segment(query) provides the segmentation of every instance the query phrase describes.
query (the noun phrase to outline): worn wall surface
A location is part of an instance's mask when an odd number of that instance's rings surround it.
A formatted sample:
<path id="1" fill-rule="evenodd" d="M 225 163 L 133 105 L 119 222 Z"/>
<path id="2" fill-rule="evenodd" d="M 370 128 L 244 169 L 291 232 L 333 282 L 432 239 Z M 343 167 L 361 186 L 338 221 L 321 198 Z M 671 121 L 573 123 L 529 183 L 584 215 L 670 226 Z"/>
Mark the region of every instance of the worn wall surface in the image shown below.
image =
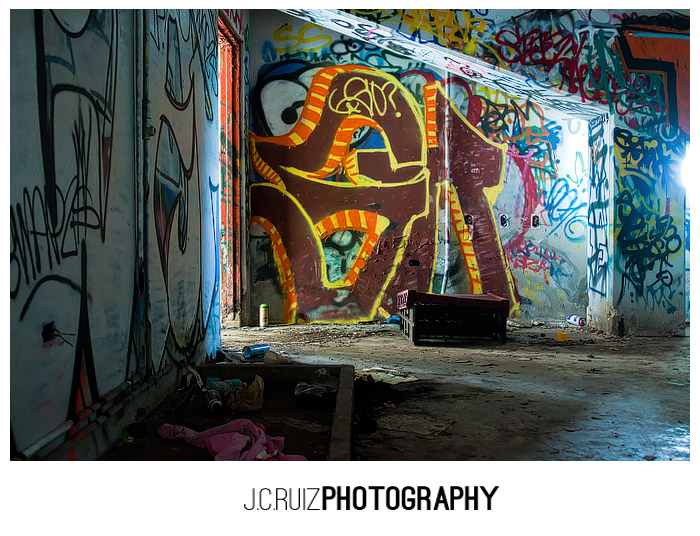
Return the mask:
<path id="1" fill-rule="evenodd" d="M 11 17 L 10 301 L 11 434 L 13 447 L 22 451 L 65 423 L 70 426 L 57 439 L 73 438 L 79 422 L 89 414 L 94 425 L 112 417 L 101 408 L 114 389 L 158 374 L 168 364 L 183 358 L 201 360 L 219 345 L 218 290 L 218 228 L 216 221 L 219 183 L 215 15 L 210 12 L 149 12 L 142 35 L 137 12 L 117 10 L 12 10 Z M 148 40 L 147 73 L 141 69 L 142 47 Z M 147 80 L 148 103 L 142 103 L 144 74 Z M 145 128 L 142 142 L 140 121 L 143 116 L 153 129 Z"/>
<path id="2" fill-rule="evenodd" d="M 522 315 L 559 318 L 571 312 L 583 314 L 590 299 L 597 305 L 588 313 L 591 321 L 622 322 L 622 329 L 644 330 L 660 323 L 666 331 L 679 331 L 685 306 L 684 249 L 684 196 L 678 171 L 689 133 L 689 12 L 581 10 L 543 11 L 463 10 L 349 10 L 356 22 L 315 10 L 290 10 L 287 19 L 270 12 L 253 12 L 251 154 L 256 175 L 250 188 L 255 268 L 253 292 L 267 300 L 276 294 L 279 320 L 367 319 L 391 310 L 394 291 L 406 286 L 441 292 L 493 291 L 508 296 Z M 453 51 L 482 63 L 458 62 Z"/>

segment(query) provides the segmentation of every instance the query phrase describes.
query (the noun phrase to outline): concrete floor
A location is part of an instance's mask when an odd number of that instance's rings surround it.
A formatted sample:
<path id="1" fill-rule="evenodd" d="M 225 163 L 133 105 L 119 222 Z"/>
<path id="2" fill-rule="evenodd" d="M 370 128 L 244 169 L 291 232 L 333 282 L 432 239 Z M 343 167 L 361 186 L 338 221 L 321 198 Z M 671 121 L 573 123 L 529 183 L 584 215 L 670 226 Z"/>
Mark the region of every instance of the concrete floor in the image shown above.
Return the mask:
<path id="1" fill-rule="evenodd" d="M 478 339 L 466 347 L 413 346 L 401 333 L 398 326 L 382 324 L 277 326 L 266 328 L 234 328 L 226 323 L 222 327 L 222 348 L 226 351 L 238 351 L 245 345 L 263 342 L 298 363 L 353 364 L 357 370 L 378 367 L 398 371 L 415 380 L 392 385 L 374 382 L 370 395 L 356 383 L 356 407 L 365 410 L 371 404 L 371 419 L 359 419 L 353 446 L 353 460 L 690 460 L 690 410 L 689 333 L 684 337 L 610 337 L 591 329 L 562 324 L 524 326 L 509 322 L 507 344 Z M 556 342 L 557 331 L 567 331 L 568 342 Z"/>

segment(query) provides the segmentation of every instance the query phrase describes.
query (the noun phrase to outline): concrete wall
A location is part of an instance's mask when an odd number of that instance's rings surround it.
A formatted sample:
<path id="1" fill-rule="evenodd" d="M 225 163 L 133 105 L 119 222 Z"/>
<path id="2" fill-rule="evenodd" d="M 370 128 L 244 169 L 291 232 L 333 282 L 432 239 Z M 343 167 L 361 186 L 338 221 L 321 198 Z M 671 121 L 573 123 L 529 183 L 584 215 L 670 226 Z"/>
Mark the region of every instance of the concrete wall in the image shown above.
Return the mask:
<path id="1" fill-rule="evenodd" d="M 158 400 L 144 394 L 160 390 L 153 383 L 182 358 L 200 362 L 221 344 L 218 311 L 218 139 L 215 11 L 148 12 L 145 27 L 141 25 L 140 12 L 101 10 L 11 11 L 10 347 L 11 395 L 10 418 L 13 449 L 41 454 L 38 443 L 48 438 L 47 448 L 70 438 L 89 437 L 83 444 L 62 452 L 64 457 L 95 457 L 119 435 L 126 421 Z M 123 406 L 132 397 L 132 409 Z"/>
<path id="2" fill-rule="evenodd" d="M 346 17 L 315 10 L 289 10 L 290 18 L 271 12 L 252 13 L 252 153 L 256 175 L 250 179 L 254 301 L 274 302 L 277 321 L 370 319 L 391 312 L 394 293 L 405 286 L 440 292 L 494 291 L 510 298 L 517 312 L 531 318 L 562 318 L 568 313 L 588 314 L 589 320 L 610 331 L 680 332 L 685 307 L 684 196 L 678 171 L 689 133 L 688 98 L 689 49 L 688 12 L 584 10 L 548 11 L 496 10 L 351 10 Z M 375 105 L 378 98 L 411 112 L 390 118 Z M 351 209 L 383 215 L 369 225 L 365 220 L 349 221 Z M 339 109 L 330 92 L 364 105 Z M 339 114 L 364 116 L 364 120 L 342 124 Z M 340 132 L 355 126 L 356 138 L 342 141 Z M 416 195 L 407 193 L 417 182 L 427 188 Z M 327 85 L 312 77 L 323 67 Z M 377 167 L 382 157 L 390 169 Z"/>

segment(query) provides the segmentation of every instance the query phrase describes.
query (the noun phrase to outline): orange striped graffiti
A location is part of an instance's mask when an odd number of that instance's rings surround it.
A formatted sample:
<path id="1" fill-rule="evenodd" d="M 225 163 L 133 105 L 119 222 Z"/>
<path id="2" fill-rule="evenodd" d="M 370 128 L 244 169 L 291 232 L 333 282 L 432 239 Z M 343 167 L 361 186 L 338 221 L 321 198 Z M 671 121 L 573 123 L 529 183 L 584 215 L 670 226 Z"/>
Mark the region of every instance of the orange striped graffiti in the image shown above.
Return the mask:
<path id="1" fill-rule="evenodd" d="M 275 136 L 249 135 L 253 167 L 264 181 L 249 185 L 250 223 L 259 224 L 271 240 L 281 289 L 285 296 L 285 321 L 361 321 L 374 319 L 379 312 L 395 311 L 395 293 L 408 287 L 429 291 L 435 275 L 438 241 L 436 233 L 440 211 L 447 211 L 449 223 L 457 234 L 472 293 L 495 292 L 509 298 L 516 311 L 519 300 L 500 242 L 491 208 L 502 185 L 506 146 L 486 139 L 452 105 L 439 82 L 425 87 L 425 114 L 411 93 L 390 74 L 363 66 L 347 65 L 322 68 L 315 72 L 296 121 L 287 133 Z M 342 278 L 331 277 L 323 245 L 336 234 L 349 231 L 362 236 Z M 450 125 L 450 147 L 443 140 L 447 119 Z M 446 154 L 461 164 L 451 169 L 446 163 Z"/>

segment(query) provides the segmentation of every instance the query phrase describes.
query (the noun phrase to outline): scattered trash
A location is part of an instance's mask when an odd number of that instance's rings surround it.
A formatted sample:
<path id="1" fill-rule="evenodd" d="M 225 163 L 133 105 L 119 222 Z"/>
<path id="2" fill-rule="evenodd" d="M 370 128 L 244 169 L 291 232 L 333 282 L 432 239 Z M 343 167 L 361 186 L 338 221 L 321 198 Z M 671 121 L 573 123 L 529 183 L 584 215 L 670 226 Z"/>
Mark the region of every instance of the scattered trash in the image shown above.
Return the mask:
<path id="1" fill-rule="evenodd" d="M 568 315 L 566 320 L 569 324 L 581 326 L 582 327 L 586 325 L 586 320 L 582 317 L 573 314 L 569 315 Z"/>
<path id="2" fill-rule="evenodd" d="M 644 459 L 648 461 L 652 461 L 656 459 L 656 456 L 652 455 L 646 455 L 645 454 Z"/>
<path id="3" fill-rule="evenodd" d="M 265 364 L 288 364 L 295 362 L 291 359 L 274 351 L 270 350 L 265 353 L 263 359 Z"/>
<path id="4" fill-rule="evenodd" d="M 214 389 L 205 390 L 205 397 L 209 411 L 213 413 L 217 412 L 223 408 L 223 399 L 222 394 L 218 390 Z"/>
<path id="5" fill-rule="evenodd" d="M 521 361 L 530 361 L 533 359 L 530 357 L 515 357 L 516 360 Z"/>
<path id="6" fill-rule="evenodd" d="M 187 382 L 187 386 L 189 386 L 192 379 L 195 380 L 199 388 L 203 391 L 208 409 L 213 413 L 219 411 L 223 406 L 223 398 L 221 393 L 215 389 L 208 389 L 204 384 L 199 374 L 186 360 L 182 360 L 181 363 L 188 371 Z"/>
<path id="7" fill-rule="evenodd" d="M 215 360 L 215 364 L 241 363 L 245 363 L 245 359 L 242 350 L 229 351 L 225 351 L 219 350 Z"/>
<path id="8" fill-rule="evenodd" d="M 221 380 L 219 377 L 211 376 L 206 378 L 205 383 L 205 388 L 208 390 L 214 389 L 218 391 L 223 394 L 226 391 L 235 387 L 246 387 L 245 383 L 238 379 L 233 379 Z"/>
<path id="9" fill-rule="evenodd" d="M 235 412 L 242 412 L 255 410 L 261 408 L 263 404 L 263 400 L 264 384 L 263 380 L 260 376 L 256 375 L 254 380 L 249 387 L 238 387 L 227 390 L 225 395 L 226 399 L 226 404 L 229 409 Z"/>
<path id="10" fill-rule="evenodd" d="M 565 342 L 568 340 L 568 336 L 567 332 L 557 332 L 556 337 L 557 342 Z"/>
<path id="11" fill-rule="evenodd" d="M 316 397 L 320 398 L 328 392 L 327 388 L 323 386 L 316 384 L 311 384 L 304 382 L 299 382 L 295 387 L 295 396 L 300 397 Z"/>
<path id="12" fill-rule="evenodd" d="M 396 315 L 392 315 L 387 318 L 387 324 L 396 324 L 396 325 L 400 324 L 400 317 Z"/>
<path id="13" fill-rule="evenodd" d="M 268 436 L 263 426 L 246 419 L 238 419 L 217 427 L 201 432 L 184 427 L 165 423 L 157 430 L 160 436 L 167 439 L 182 439 L 199 448 L 206 448 L 215 460 L 240 460 L 244 461 L 265 460 L 307 460 L 303 455 L 287 455 L 282 452 L 284 445 L 284 438 Z"/>
<path id="14" fill-rule="evenodd" d="M 262 303 L 259 308 L 259 327 L 268 327 L 269 320 L 269 309 L 268 304 Z"/>
<path id="15" fill-rule="evenodd" d="M 435 419 L 427 415 L 415 414 L 391 414 L 380 417 L 377 421 L 377 427 L 382 429 L 413 434 L 425 439 L 432 439 L 441 434 L 455 422 L 454 420 L 447 421 Z"/>
<path id="16" fill-rule="evenodd" d="M 269 344 L 257 344 L 255 345 L 245 346 L 243 349 L 243 354 L 246 359 L 250 359 L 256 357 L 262 357 L 266 352 L 270 350 Z"/>
<path id="17" fill-rule="evenodd" d="M 565 431 L 570 432 L 580 431 L 581 429 L 582 428 L 573 427 L 569 427 L 571 428 L 566 428 Z"/>
<path id="18" fill-rule="evenodd" d="M 416 381 L 420 378 L 397 370 L 380 367 L 371 367 L 373 368 L 355 370 L 357 375 L 370 375 L 374 381 L 387 383 L 390 384 L 395 384 L 414 381 Z"/>
<path id="19" fill-rule="evenodd" d="M 318 405 L 316 404 L 327 402 L 333 399 L 337 389 L 335 386 L 323 385 L 316 383 L 298 382 L 295 387 L 294 395 L 297 401 L 303 405 Z"/>

